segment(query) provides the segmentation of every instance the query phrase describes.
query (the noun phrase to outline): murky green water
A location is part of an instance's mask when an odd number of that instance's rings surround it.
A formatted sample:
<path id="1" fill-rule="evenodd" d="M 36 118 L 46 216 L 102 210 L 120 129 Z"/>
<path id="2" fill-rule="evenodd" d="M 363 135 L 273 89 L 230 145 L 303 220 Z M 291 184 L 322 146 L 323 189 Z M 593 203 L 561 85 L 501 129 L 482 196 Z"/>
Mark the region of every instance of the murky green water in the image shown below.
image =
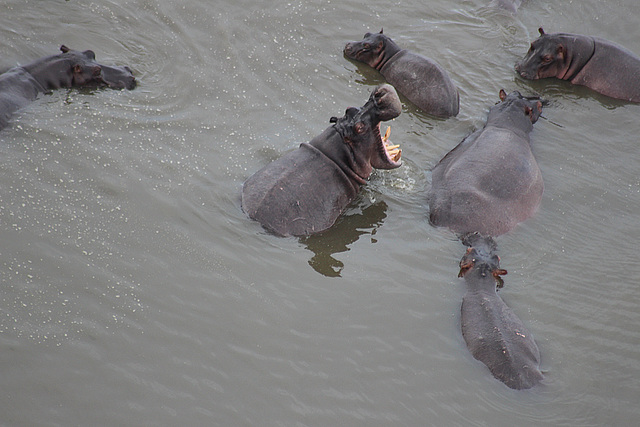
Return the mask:
<path id="1" fill-rule="evenodd" d="M 327 1 L 35 1 L 0 1 L 0 70 L 56 52 L 60 44 L 95 51 L 99 62 L 131 66 L 140 85 L 132 92 L 59 90 L 22 110 L 0 136 L 0 420 L 7 426 L 133 425 L 302 426 L 634 425 L 640 415 L 640 305 L 636 243 L 640 240 L 639 106 L 622 104 L 560 82 L 527 82 L 516 77 L 512 66 L 526 51 L 541 25 L 547 30 L 591 34 L 611 39 L 640 54 L 637 0 L 546 2 L 526 0 L 515 17 L 490 6 L 488 1 L 382 2 Z M 509 390 L 468 353 L 460 332 L 459 309 L 465 285 L 455 275 L 464 248 L 449 231 L 433 229 L 427 222 L 425 199 L 431 167 L 466 135 L 484 123 L 489 106 L 498 101 L 499 88 L 540 94 L 550 101 L 531 135 L 546 187 L 538 215 L 498 240 L 503 267 L 510 271 L 501 295 L 532 332 L 541 350 L 545 384 L 525 393 Z M 405 103 L 403 114 L 392 123 L 392 139 L 403 147 L 403 168 L 377 173 L 333 230 L 307 239 L 279 238 L 267 234 L 240 211 L 241 183 L 259 168 L 321 132 L 350 105 L 362 105 L 381 78 L 375 71 L 348 61 L 341 55 L 344 43 L 381 28 L 400 45 L 433 58 L 449 71 L 460 90 L 461 112 L 455 119 L 433 119 Z"/>

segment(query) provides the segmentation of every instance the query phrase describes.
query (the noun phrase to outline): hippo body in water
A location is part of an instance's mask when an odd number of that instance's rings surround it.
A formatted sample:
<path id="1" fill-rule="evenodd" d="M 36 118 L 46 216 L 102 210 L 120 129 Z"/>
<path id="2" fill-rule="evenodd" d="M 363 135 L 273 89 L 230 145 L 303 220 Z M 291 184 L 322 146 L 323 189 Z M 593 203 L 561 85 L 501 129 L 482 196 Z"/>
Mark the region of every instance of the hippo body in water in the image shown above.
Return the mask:
<path id="1" fill-rule="evenodd" d="M 432 187 L 429 193 L 430 221 L 433 225 L 447 227 L 458 234 L 468 249 L 461 262 L 460 276 L 464 278 L 469 290 L 463 299 L 461 322 L 463 336 L 471 353 L 488 367 L 495 377 L 511 388 L 519 389 L 530 388 L 543 377 L 538 368 L 540 351 L 520 320 L 496 293 L 496 282 L 501 286 L 503 282 L 500 276 L 507 273 L 500 268 L 495 243 L 492 238 L 507 232 L 534 213 L 540 203 L 543 190 L 542 176 L 530 147 L 529 134 L 541 113 L 542 103 L 538 98 L 526 98 L 516 91 L 508 95 L 501 89 L 500 94 L 501 103 L 491 108 L 485 127 L 469 136 L 453 149 L 432 169 Z"/>
<path id="2" fill-rule="evenodd" d="M 622 46 L 600 38 L 581 35 L 562 33 L 547 34 L 540 28 L 540 37 L 531 44 L 531 48 L 523 59 L 514 68 L 523 78 L 533 80 L 554 77 L 571 82 L 572 84 L 585 86 L 604 95 L 614 98 L 634 102 L 640 102 L 640 57 Z"/>
<path id="3" fill-rule="evenodd" d="M 461 325 L 462 333 L 468 348 L 474 357 L 485 364 L 495 377 L 513 389 L 528 389 L 539 383 L 544 378 L 539 368 L 540 360 L 539 350 L 531 334 L 520 320 L 496 293 L 496 282 L 502 283 L 499 276 L 507 273 L 499 267 L 499 257 L 495 254 L 496 246 L 493 239 L 483 237 L 477 234 L 470 234 L 463 241 L 469 248 L 460 263 L 461 270 L 459 276 L 464 278 L 467 288 L 461 308 Z"/>
<path id="4" fill-rule="evenodd" d="M 456 87 L 446 71 L 435 62 L 425 57 L 400 48 L 392 39 L 381 32 L 376 34 L 367 33 L 362 41 L 347 43 L 344 49 L 344 53 L 348 58 L 365 63 L 379 71 L 388 83 L 392 84 L 400 93 L 425 112 L 440 117 L 447 117 L 456 116 L 459 111 L 459 95 Z"/>
<path id="5" fill-rule="evenodd" d="M 354 199 L 374 168 L 381 169 L 391 169 L 401 166 L 399 147 L 387 144 L 388 132 L 383 138 L 380 133 L 380 122 L 393 119 L 401 113 L 401 103 L 393 87 L 385 84 L 377 87 L 363 107 L 347 109 L 343 118 L 331 118 L 332 125 L 308 143 L 301 144 L 299 148 L 278 159 L 257 172 L 244 183 L 242 194 L 242 208 L 249 217 L 260 222 L 265 229 L 281 236 L 303 236 L 323 231 L 331 226 L 349 203 Z"/>
<path id="6" fill-rule="evenodd" d="M 499 96 L 502 102 L 491 108 L 486 125 L 466 138 L 443 158 L 432 170 L 432 186 L 429 193 L 430 221 L 434 226 L 445 226 L 459 234 L 475 232 L 494 237 L 510 231 L 516 225 L 534 214 L 540 203 L 544 187 L 541 173 L 531 150 L 529 135 L 542 110 L 542 103 L 537 99 L 526 99 L 516 92 L 507 95 L 502 89 Z"/>
<path id="7" fill-rule="evenodd" d="M 132 89 L 137 85 L 129 67 L 114 67 L 102 65 L 95 62 L 95 53 L 89 50 L 82 52 L 72 50 L 63 45 L 60 49 L 62 54 L 45 57 L 23 66 L 13 68 L 0 75 L 0 129 L 5 127 L 13 113 L 35 100 L 40 93 L 45 93 L 58 88 L 107 86 L 116 89 Z"/>

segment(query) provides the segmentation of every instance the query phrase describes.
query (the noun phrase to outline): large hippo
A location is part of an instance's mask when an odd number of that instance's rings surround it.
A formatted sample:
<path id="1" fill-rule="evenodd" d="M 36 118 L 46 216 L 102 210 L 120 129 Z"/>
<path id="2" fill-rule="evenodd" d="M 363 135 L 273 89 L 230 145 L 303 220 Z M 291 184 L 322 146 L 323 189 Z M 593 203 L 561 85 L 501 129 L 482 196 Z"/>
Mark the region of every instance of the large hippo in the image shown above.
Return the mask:
<path id="1" fill-rule="evenodd" d="M 350 107 L 341 118 L 331 117 L 332 125 L 308 143 L 302 143 L 299 148 L 274 161 L 257 172 L 244 183 L 242 194 L 242 208 L 249 217 L 259 222 L 267 230 L 281 236 L 303 236 L 323 231 L 331 226 L 349 203 L 354 199 L 374 168 L 381 169 L 391 169 L 401 166 L 399 146 L 391 146 L 388 141 L 388 130 L 383 138 L 380 132 L 380 122 L 393 119 L 401 114 L 401 103 L 393 86 L 385 84 L 377 87 L 362 108 Z"/>
<path id="2" fill-rule="evenodd" d="M 468 290 L 463 298 L 461 310 L 461 325 L 462 333 L 468 348 L 474 357 L 485 364 L 495 377 L 512 389 L 528 389 L 539 383 L 544 378 L 539 368 L 540 358 L 539 350 L 531 334 L 520 320 L 496 293 L 496 283 L 502 284 L 500 276 L 507 273 L 499 267 L 499 257 L 495 254 L 496 246 L 494 240 L 475 234 L 464 237 L 463 242 L 469 247 L 461 262 L 459 276 L 464 278 Z"/>
<path id="3" fill-rule="evenodd" d="M 540 203 L 543 191 L 543 182 L 540 170 L 530 148 L 529 134 L 541 113 L 543 103 L 537 98 L 525 98 L 517 90 L 508 95 L 501 89 L 500 94 L 501 102 L 491 108 L 484 128 L 471 134 L 445 156 L 432 170 L 432 186 L 428 195 L 431 223 L 437 226 L 445 226 L 459 234 L 475 232 L 494 237 L 510 231 L 517 224 L 533 215 Z"/>
<path id="4" fill-rule="evenodd" d="M 543 29 L 539 27 L 540 37 L 532 43 L 528 53 L 514 68 L 523 78 L 532 80 L 553 77 L 569 81 L 573 84 L 585 86 L 600 93 L 610 97 L 633 102 L 640 102 L 640 57 L 622 46 L 600 38 L 575 34 L 559 33 L 546 34 Z"/>
<path id="5" fill-rule="evenodd" d="M 425 112 L 440 117 L 456 116 L 459 111 L 459 95 L 456 87 L 446 71 L 435 62 L 425 57 L 400 48 L 392 39 L 384 35 L 382 29 L 379 34 L 366 33 L 362 41 L 347 43 L 344 49 L 344 53 L 348 58 L 365 63 L 379 71 L 388 83 L 392 84 L 400 93 Z"/>
<path id="6" fill-rule="evenodd" d="M 42 58 L 26 65 L 13 68 L 0 75 L 0 129 L 5 127 L 13 113 L 35 100 L 40 93 L 45 93 L 54 89 L 87 86 L 106 86 L 116 89 L 134 89 L 136 82 L 129 67 L 114 67 L 98 64 L 95 60 L 95 55 L 93 51 L 87 50 L 83 52 L 72 50 L 63 45 L 60 49 L 62 53 Z"/>

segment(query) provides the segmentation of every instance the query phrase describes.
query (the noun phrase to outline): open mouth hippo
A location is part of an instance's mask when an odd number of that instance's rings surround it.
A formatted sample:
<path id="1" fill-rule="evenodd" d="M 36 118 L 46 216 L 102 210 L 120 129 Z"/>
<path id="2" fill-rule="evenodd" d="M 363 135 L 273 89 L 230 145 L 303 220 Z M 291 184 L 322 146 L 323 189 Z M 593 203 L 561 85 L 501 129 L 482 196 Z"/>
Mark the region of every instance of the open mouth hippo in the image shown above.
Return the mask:
<path id="1" fill-rule="evenodd" d="M 400 48 L 393 40 L 381 32 L 376 34 L 366 33 L 362 41 L 347 43 L 344 49 L 344 55 L 350 59 L 366 63 L 380 72 L 387 82 L 391 84 L 403 95 L 424 112 L 440 117 L 447 117 L 456 116 L 459 111 L 459 95 L 456 87 L 446 71 L 440 65 L 425 57 Z"/>
<path id="2" fill-rule="evenodd" d="M 491 108 L 484 128 L 472 133 L 442 158 L 432 171 L 432 186 L 428 195 L 430 210 L 430 222 L 436 226 L 445 226 L 459 234 L 475 232 L 494 237 L 505 233 L 534 214 L 540 203 L 544 187 L 541 173 L 531 149 L 529 135 L 542 110 L 542 102 L 537 98 L 525 98 L 517 90 L 508 95 L 501 89 L 500 94 L 501 102 Z"/>
<path id="3" fill-rule="evenodd" d="M 242 193 L 242 208 L 249 217 L 259 222 L 267 230 L 281 236 L 301 236 L 316 233 L 331 227 L 345 208 L 357 195 L 361 185 L 365 183 L 373 169 L 392 169 L 401 166 L 399 146 L 391 144 L 388 140 L 389 128 L 383 137 L 380 131 L 380 122 L 390 120 L 401 114 L 401 103 L 393 86 L 385 84 L 377 87 L 362 108 L 350 107 L 341 118 L 331 117 L 332 125 L 308 143 L 302 143 L 299 148 L 272 162 L 245 181 Z"/>
<path id="4" fill-rule="evenodd" d="M 117 67 L 102 65 L 96 62 L 94 51 L 88 50 L 82 52 L 73 50 L 63 45 L 60 49 L 62 54 L 45 57 L 23 66 L 13 68 L 0 75 L 0 129 L 5 127 L 13 113 L 35 100 L 40 93 L 45 93 L 55 89 L 75 87 L 109 87 L 115 89 L 133 89 L 136 85 L 136 81 L 129 67 Z"/>
<path id="5" fill-rule="evenodd" d="M 540 352 L 531 333 L 527 330 L 523 323 L 505 303 L 496 292 L 496 282 L 499 288 L 503 280 L 499 277 L 507 273 L 501 269 L 499 264 L 500 258 L 495 254 L 496 245 L 493 239 L 483 237 L 477 234 L 471 234 L 462 240 L 469 248 L 461 260 L 459 277 L 463 277 L 467 286 L 467 291 L 463 298 L 461 309 L 461 324 L 462 334 L 469 350 L 475 358 L 485 364 L 496 378 L 511 388 L 520 390 L 533 387 L 544 378 L 539 367 L 540 361 Z"/>
<path id="6" fill-rule="evenodd" d="M 640 57 L 623 47 L 612 42 L 600 38 L 581 35 L 562 33 L 546 34 L 543 29 L 539 27 L 540 37 L 532 43 L 528 53 L 515 67 L 519 75 L 526 79 L 533 80 L 553 77 L 571 82 L 572 84 L 585 86 L 599 93 L 614 98 L 634 102 L 640 102 Z"/>

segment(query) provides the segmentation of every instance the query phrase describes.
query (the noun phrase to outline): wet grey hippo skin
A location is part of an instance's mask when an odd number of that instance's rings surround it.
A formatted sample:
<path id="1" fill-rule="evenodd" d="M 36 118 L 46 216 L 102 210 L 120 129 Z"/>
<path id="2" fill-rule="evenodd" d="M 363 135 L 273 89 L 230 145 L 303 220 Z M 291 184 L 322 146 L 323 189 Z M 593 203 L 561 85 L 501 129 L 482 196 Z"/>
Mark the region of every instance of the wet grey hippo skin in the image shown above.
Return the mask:
<path id="1" fill-rule="evenodd" d="M 249 178 L 243 185 L 242 198 L 242 208 L 249 217 L 259 222 L 267 230 L 281 236 L 301 236 L 316 233 L 331 227 L 347 205 L 355 198 L 361 185 L 365 183 L 373 169 L 391 169 L 401 166 L 399 147 L 388 145 L 387 136 L 381 138 L 379 122 L 393 119 L 401 113 L 401 103 L 393 87 L 387 84 L 378 86 L 362 108 L 347 108 L 344 117 L 330 119 L 333 124 L 322 133 L 293 151 L 269 164 Z"/>
<path id="2" fill-rule="evenodd" d="M 532 80 L 553 77 L 569 81 L 573 84 L 585 86 L 600 93 L 613 98 L 634 102 L 640 102 L 640 57 L 625 48 L 614 43 L 600 38 L 573 34 L 559 33 L 547 34 L 540 28 L 540 37 L 532 43 L 529 51 L 523 59 L 514 68 L 523 78 Z"/>
<path id="3" fill-rule="evenodd" d="M 347 43 L 344 49 L 344 53 L 348 58 L 365 63 L 379 71 L 388 83 L 392 84 L 400 93 L 425 112 L 440 117 L 456 116 L 459 111 L 459 97 L 457 89 L 446 71 L 435 62 L 423 56 L 402 49 L 392 40 L 381 32 L 375 34 L 367 33 L 362 41 Z"/>
<path id="4" fill-rule="evenodd" d="M 467 288 L 461 308 L 461 325 L 462 333 L 468 348 L 474 357 L 485 364 L 494 376 L 512 389 L 528 389 L 539 383 L 544 378 L 539 368 L 540 358 L 539 350 L 531 334 L 520 320 L 496 293 L 496 283 L 501 284 L 500 276 L 507 273 L 499 267 L 499 257 L 495 254 L 496 246 L 494 240 L 473 233 L 462 240 L 469 248 L 460 263 L 460 277 L 464 277 Z"/>
<path id="5" fill-rule="evenodd" d="M 106 86 L 116 89 L 134 89 L 136 82 L 129 67 L 114 67 L 102 65 L 95 62 L 95 53 L 89 50 L 83 52 L 72 50 L 63 45 L 60 49 L 62 54 L 45 57 L 23 66 L 13 68 L 0 75 L 0 129 L 5 127 L 13 113 L 33 101 L 41 93 L 45 93 L 57 88 L 81 87 L 85 86 L 94 87 Z"/>
<path id="6" fill-rule="evenodd" d="M 541 100 L 524 98 L 518 91 L 507 95 L 502 89 L 500 95 L 501 102 L 491 108 L 484 128 L 471 134 L 445 156 L 432 170 L 432 187 L 428 194 L 431 223 L 436 226 L 445 226 L 459 234 L 475 232 L 494 237 L 510 231 L 516 225 L 534 214 L 540 203 L 544 187 L 540 170 L 530 148 L 529 134 L 541 113 L 542 105 Z"/>

